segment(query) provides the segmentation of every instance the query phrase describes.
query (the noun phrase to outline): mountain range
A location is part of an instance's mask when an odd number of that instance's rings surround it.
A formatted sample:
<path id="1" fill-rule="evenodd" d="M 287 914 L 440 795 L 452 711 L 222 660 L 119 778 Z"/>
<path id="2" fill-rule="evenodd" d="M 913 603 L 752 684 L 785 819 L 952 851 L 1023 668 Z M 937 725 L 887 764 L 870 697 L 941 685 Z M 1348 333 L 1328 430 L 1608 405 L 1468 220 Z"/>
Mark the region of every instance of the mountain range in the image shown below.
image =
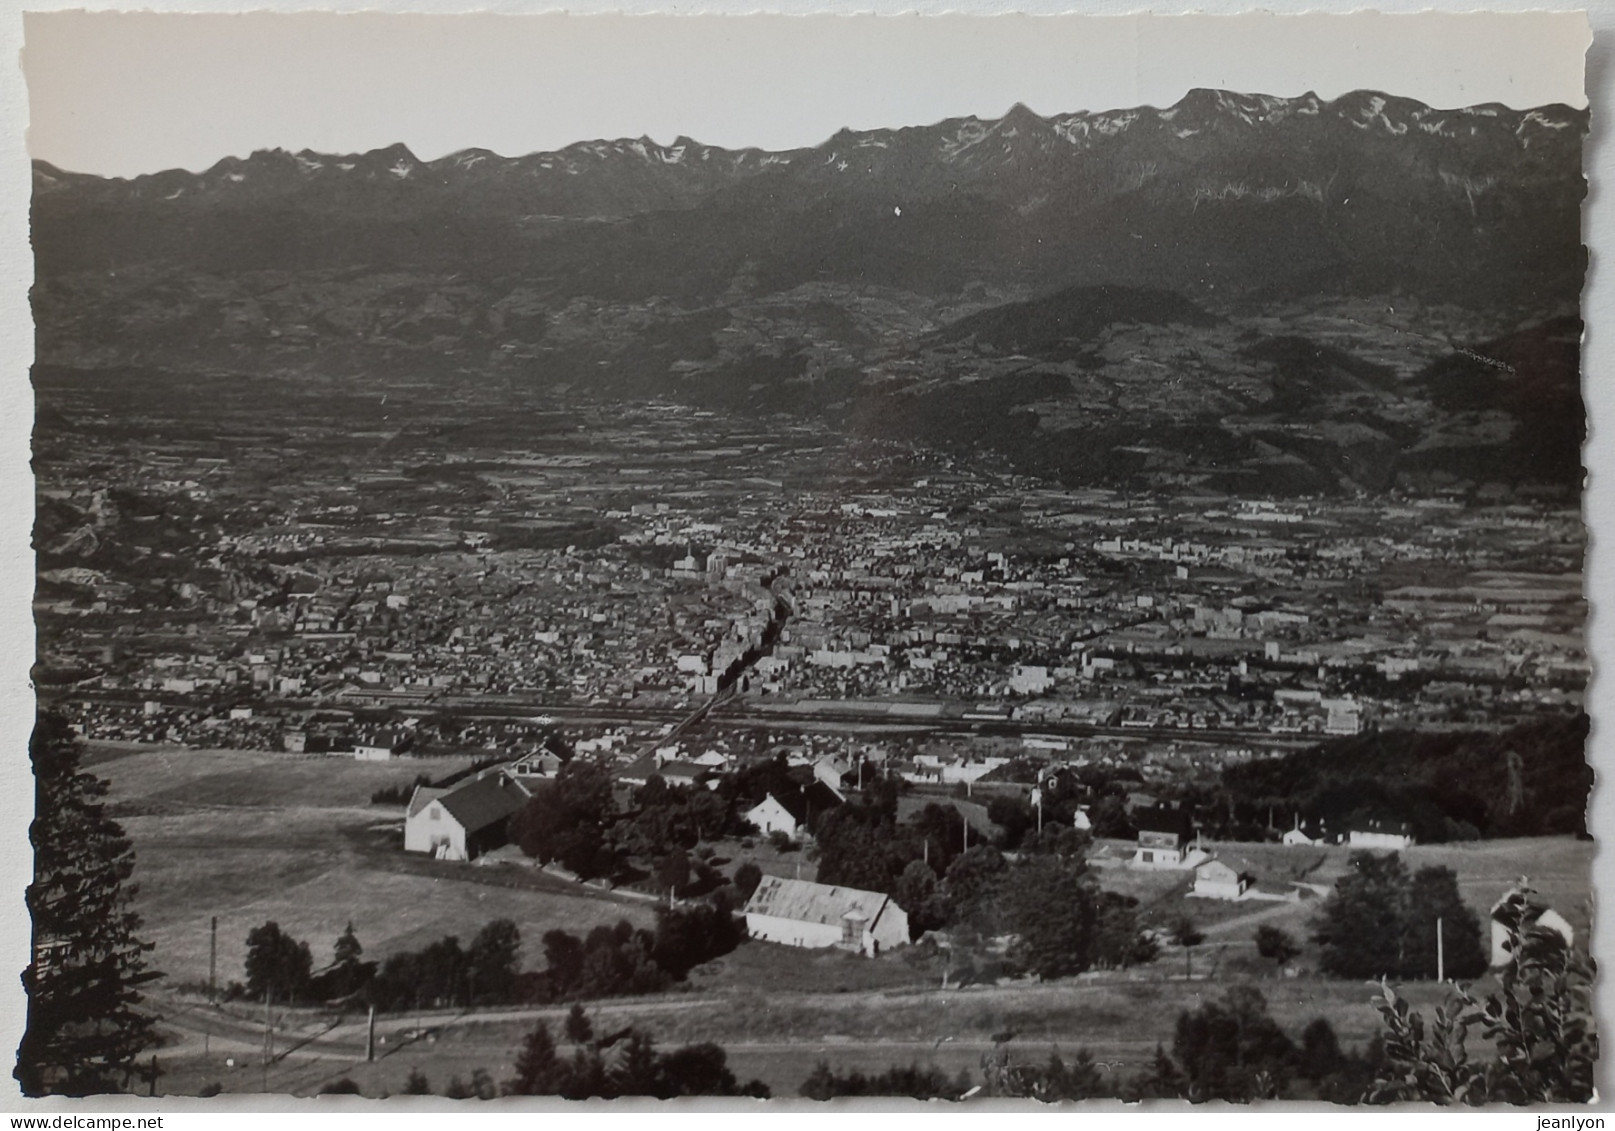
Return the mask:
<path id="1" fill-rule="evenodd" d="M 462 380 L 492 368 L 606 395 L 673 396 L 754 412 L 807 412 L 920 440 L 1000 445 L 1039 472 L 1077 480 L 1141 474 L 1222 479 L 1281 464 L 1288 489 L 1377 489 L 1427 474 L 1466 481 L 1504 447 L 1518 457 L 1503 478 L 1577 482 L 1579 417 L 1560 429 L 1527 419 L 1546 403 L 1579 413 L 1579 295 L 1586 262 L 1579 229 L 1586 112 L 1558 105 L 1518 111 L 1494 104 L 1446 111 L 1377 92 L 1286 98 L 1195 89 L 1173 107 L 1040 116 L 1019 105 L 997 121 L 957 118 L 922 127 L 840 132 L 816 147 L 777 152 L 638 140 L 580 142 L 557 152 L 509 158 L 474 149 L 423 162 L 401 145 L 349 156 L 264 150 L 205 169 L 108 180 L 35 163 L 33 217 L 40 362 L 60 366 L 147 365 L 263 373 L 309 366 L 362 371 L 380 366 Z M 1552 356 L 1492 367 L 1472 359 L 1503 340 L 1543 343 Z M 1509 370 L 1490 398 L 1452 394 L 1465 363 L 1481 366 L 1476 389 Z M 1544 403 L 1514 386 L 1559 390 Z"/>

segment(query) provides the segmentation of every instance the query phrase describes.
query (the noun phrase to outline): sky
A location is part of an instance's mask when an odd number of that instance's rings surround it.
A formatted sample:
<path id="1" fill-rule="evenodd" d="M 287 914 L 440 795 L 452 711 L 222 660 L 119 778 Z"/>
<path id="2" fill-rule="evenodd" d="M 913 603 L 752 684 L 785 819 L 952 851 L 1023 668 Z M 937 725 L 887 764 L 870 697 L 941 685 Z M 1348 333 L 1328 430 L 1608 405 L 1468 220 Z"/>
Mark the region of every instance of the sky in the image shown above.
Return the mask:
<path id="1" fill-rule="evenodd" d="M 665 144 L 682 134 L 708 144 L 778 149 L 819 144 L 838 129 L 923 125 L 954 116 L 998 117 L 1018 101 L 1043 114 L 1174 103 L 1197 85 L 1288 96 L 1312 90 L 1327 99 L 1361 88 L 1384 90 L 1446 108 L 1495 101 L 1520 109 L 1556 102 L 1582 107 L 1586 19 L 1571 13 L 1072 18 L 1057 16 L 773 16 L 435 15 L 298 13 L 196 14 L 64 11 L 25 13 L 23 63 L 29 95 L 28 153 L 69 170 L 124 177 L 176 167 L 194 170 L 262 148 L 349 153 L 402 142 L 424 160 L 476 146 L 510 156 L 559 148 L 582 139 L 647 136 Z"/>

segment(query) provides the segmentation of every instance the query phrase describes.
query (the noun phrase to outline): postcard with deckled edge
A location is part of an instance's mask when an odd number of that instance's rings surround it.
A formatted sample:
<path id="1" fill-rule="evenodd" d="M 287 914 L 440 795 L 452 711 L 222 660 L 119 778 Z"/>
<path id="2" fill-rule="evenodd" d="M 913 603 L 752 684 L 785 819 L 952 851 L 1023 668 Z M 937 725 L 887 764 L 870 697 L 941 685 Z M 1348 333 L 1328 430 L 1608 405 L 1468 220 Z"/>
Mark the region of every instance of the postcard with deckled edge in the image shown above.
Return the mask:
<path id="1" fill-rule="evenodd" d="M 1028 1101 L 1584 1104 L 1595 1098 L 1583 386 L 1584 14 L 989 17 L 47 13 L 24 16 L 31 169 L 34 623 L 29 967 L 15 1076 L 23 1096 L 215 1097 L 221 1111 L 310 1096 L 446 1097 L 498 1109 L 533 1098 Z"/>

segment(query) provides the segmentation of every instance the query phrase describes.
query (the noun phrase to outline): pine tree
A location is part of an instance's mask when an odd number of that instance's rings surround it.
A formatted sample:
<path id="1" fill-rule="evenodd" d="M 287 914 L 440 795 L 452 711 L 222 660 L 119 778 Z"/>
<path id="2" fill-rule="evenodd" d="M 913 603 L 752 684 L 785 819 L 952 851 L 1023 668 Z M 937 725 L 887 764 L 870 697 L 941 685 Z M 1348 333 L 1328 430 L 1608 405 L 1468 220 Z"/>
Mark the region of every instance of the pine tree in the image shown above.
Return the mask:
<path id="1" fill-rule="evenodd" d="M 593 1040 L 594 1033 L 593 1026 L 581 1003 L 573 1003 L 565 1021 L 564 1030 L 567 1039 L 574 1044 L 581 1045 Z"/>
<path id="2" fill-rule="evenodd" d="M 486 924 L 473 939 L 466 954 L 466 964 L 475 1000 L 494 1003 L 504 1003 L 512 1000 L 519 971 L 520 933 L 516 924 L 510 919 L 497 919 Z"/>
<path id="3" fill-rule="evenodd" d="M 61 717 L 48 713 L 39 718 L 29 746 L 36 782 L 35 816 L 29 836 L 35 852 L 34 877 L 25 898 L 32 918 L 32 961 L 21 977 L 28 996 L 26 1032 L 20 1045 L 15 1075 L 27 1095 L 82 1095 L 118 1091 L 127 1086 L 141 1052 L 155 1042 L 154 1018 L 141 1010 L 142 996 L 137 987 L 161 975 L 147 970 L 144 955 L 152 946 L 136 937 L 142 920 L 132 911 L 134 854 L 122 828 L 105 814 L 106 782 L 80 769 L 80 752 L 75 736 Z"/>
<path id="4" fill-rule="evenodd" d="M 334 966 L 346 968 L 356 967 L 363 953 L 363 948 L 356 935 L 352 922 L 349 921 L 344 931 L 335 942 L 333 950 Z"/>
<path id="5" fill-rule="evenodd" d="M 504 1083 L 503 1090 L 505 1095 L 556 1095 L 562 1090 L 568 1075 L 566 1066 L 559 1058 L 554 1040 L 547 1026 L 540 1020 L 525 1039 L 515 1062 L 516 1076 Z"/>
<path id="6" fill-rule="evenodd" d="M 416 1067 L 412 1067 L 406 1081 L 402 1094 L 407 1095 L 428 1095 L 432 1094 L 428 1078 Z"/>
<path id="7" fill-rule="evenodd" d="M 290 1001 L 307 989 L 312 969 L 312 956 L 307 943 L 295 939 L 283 932 L 277 922 L 269 921 L 249 931 L 246 937 L 247 951 L 245 966 L 248 993 L 255 998 L 270 994 L 271 1000 Z"/>

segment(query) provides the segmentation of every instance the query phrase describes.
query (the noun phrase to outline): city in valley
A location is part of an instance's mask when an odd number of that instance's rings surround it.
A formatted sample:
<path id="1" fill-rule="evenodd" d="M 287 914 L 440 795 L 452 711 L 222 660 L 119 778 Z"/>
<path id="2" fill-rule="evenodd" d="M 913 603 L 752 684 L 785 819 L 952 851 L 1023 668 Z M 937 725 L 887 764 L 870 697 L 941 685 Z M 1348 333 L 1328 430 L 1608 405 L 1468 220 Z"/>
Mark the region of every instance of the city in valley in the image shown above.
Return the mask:
<path id="1" fill-rule="evenodd" d="M 1191 90 L 1177 106 L 840 132 L 817 148 L 776 153 L 624 139 L 513 159 L 471 150 L 423 163 L 401 146 L 348 156 L 271 151 L 124 181 L 35 165 L 38 728 L 41 822 L 30 1030 L 17 1076 L 35 1092 L 669 1096 L 1564 1102 L 1593 1096 L 1585 616 L 1580 481 L 1581 110 L 1436 109 L 1363 90 L 1332 101 Z M 83 948 L 59 848 L 93 827 L 136 917 L 110 923 L 135 1000 L 115 1021 L 124 1052 L 75 1059 L 73 1010 L 45 993 Z M 1416 1034 L 1456 1009 L 1494 1011 L 1446 1076 Z"/>
<path id="2" fill-rule="evenodd" d="M 1579 841 L 1583 685 L 1580 515 L 1551 501 L 1467 496 L 1266 499 L 1203 491 L 1067 489 L 976 460 L 667 404 L 524 405 L 518 428 L 492 403 L 422 399 L 408 384 L 371 390 L 373 427 L 351 428 L 356 408 L 269 407 L 230 413 L 230 391 L 199 378 L 148 421 L 118 412 L 97 445 L 40 440 L 41 549 L 86 559 L 40 575 L 41 693 L 84 736 L 139 852 L 140 905 L 157 948 L 172 1044 L 164 1087 L 309 1091 L 339 1077 L 396 1093 L 414 1065 L 438 1084 L 508 1070 L 527 1018 L 565 1014 L 547 1002 L 487 1020 L 459 986 L 381 1016 L 382 1059 L 367 1061 L 360 1008 L 278 1007 L 267 1068 L 262 1007 L 243 986 L 247 932 L 270 920 L 321 952 L 350 924 L 376 959 L 506 918 L 517 924 L 532 966 L 547 930 L 654 924 L 657 908 L 728 890 L 747 863 L 766 876 L 813 881 L 821 862 L 813 806 L 872 803 L 876 783 L 891 783 L 912 854 L 945 867 L 971 847 L 1019 848 L 1055 823 L 1086 831 L 1099 887 L 1136 901 L 1145 959 L 1046 985 L 1000 974 L 1002 944 L 938 928 L 868 958 L 856 946 L 801 950 L 755 939 L 689 970 L 676 998 L 604 996 L 595 1009 L 612 1023 L 648 1018 L 658 1034 L 722 1041 L 736 1070 L 790 1096 L 820 1059 L 836 1070 L 916 1062 L 973 1074 L 1010 1017 L 1028 1057 L 1086 1047 L 1116 1079 L 1143 1071 L 1177 1015 L 1221 981 L 1254 978 L 1291 1028 L 1328 1016 L 1344 1044 L 1368 1042 L 1379 1022 L 1363 984 L 1320 978 L 1306 942 L 1309 921 L 1358 843 L 1401 848 L 1410 863 L 1449 865 L 1480 913 L 1522 872 L 1585 934 L 1588 845 Z M 1381 734 L 1408 730 L 1435 744 L 1503 743 L 1566 782 L 1533 788 L 1532 840 L 1492 841 L 1483 782 L 1432 780 L 1384 789 L 1369 753 Z M 600 765 L 612 782 L 614 856 L 586 883 L 557 859 L 540 868 L 502 824 L 574 760 Z M 517 794 L 480 845 L 405 843 L 416 791 L 510 772 Z M 1346 765 L 1327 789 L 1236 774 L 1311 748 Z M 656 777 L 687 801 L 711 826 L 647 823 L 644 791 Z M 1138 867 L 1151 820 L 1170 810 L 1185 816 L 1170 868 Z M 1283 929 L 1301 950 L 1279 965 L 1256 950 L 1262 924 Z M 66 386 L 40 395 L 77 416 L 91 393 Z"/>

